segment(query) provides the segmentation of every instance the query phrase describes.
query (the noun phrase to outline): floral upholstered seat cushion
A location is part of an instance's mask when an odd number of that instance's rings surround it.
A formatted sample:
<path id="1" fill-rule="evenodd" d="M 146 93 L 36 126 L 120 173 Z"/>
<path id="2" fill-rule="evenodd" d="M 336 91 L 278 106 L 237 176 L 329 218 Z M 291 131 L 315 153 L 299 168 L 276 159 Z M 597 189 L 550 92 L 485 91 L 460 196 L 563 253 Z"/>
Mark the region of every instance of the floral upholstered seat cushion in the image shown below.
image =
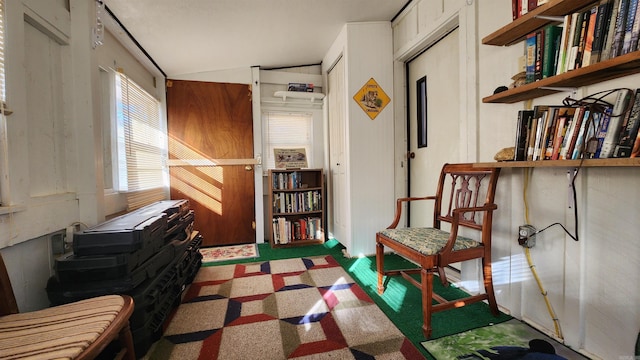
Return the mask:
<path id="1" fill-rule="evenodd" d="M 396 229 L 386 229 L 378 232 L 388 238 L 415 250 L 425 255 L 435 255 L 445 246 L 449 238 L 449 232 L 433 228 L 400 228 Z M 458 236 L 455 242 L 453 251 L 472 248 L 480 246 L 480 242 L 462 236 Z"/>

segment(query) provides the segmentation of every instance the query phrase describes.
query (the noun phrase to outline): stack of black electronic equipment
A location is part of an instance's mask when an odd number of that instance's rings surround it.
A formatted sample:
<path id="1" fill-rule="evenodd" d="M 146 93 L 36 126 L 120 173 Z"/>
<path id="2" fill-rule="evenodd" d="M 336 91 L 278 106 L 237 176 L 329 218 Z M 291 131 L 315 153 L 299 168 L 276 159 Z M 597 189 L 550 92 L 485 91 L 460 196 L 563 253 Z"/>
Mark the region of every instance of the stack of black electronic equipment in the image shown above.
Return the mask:
<path id="1" fill-rule="evenodd" d="M 163 200 L 73 234 L 73 253 L 58 257 L 55 262 L 55 275 L 48 280 L 47 291 L 50 302 L 54 305 L 58 305 L 105 294 L 127 294 L 133 297 L 135 305 L 130 321 L 137 357 L 142 357 L 153 343 L 161 337 L 163 324 L 171 310 L 180 303 L 181 295 L 186 286 L 191 283 L 201 264 L 202 257 L 199 250 L 203 238 L 193 228 L 194 212 L 190 210 L 188 200 Z"/>

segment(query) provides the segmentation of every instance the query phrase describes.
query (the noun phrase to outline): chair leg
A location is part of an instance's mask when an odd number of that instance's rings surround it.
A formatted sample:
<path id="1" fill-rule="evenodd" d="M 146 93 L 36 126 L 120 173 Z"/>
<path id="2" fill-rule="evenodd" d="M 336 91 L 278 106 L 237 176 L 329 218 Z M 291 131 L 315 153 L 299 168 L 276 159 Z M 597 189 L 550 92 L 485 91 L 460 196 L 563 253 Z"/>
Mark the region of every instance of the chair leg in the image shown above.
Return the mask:
<path id="1" fill-rule="evenodd" d="M 432 306 L 433 272 L 422 267 L 421 272 L 421 285 L 422 301 L 423 323 L 422 327 L 425 338 L 430 338 L 432 331 L 431 320 Z"/>
<path id="2" fill-rule="evenodd" d="M 482 259 L 483 273 L 483 278 L 486 295 L 487 294 L 489 306 L 491 311 L 494 316 L 498 316 L 499 312 L 493 286 L 492 275 L 492 270 L 491 261 L 485 257 Z"/>
<path id="3" fill-rule="evenodd" d="M 376 244 L 376 260 L 378 280 L 377 287 L 378 292 L 381 296 L 385 291 L 383 283 L 384 273 L 384 247 L 385 246 L 378 242 Z"/>
<path id="4" fill-rule="evenodd" d="M 131 360 L 135 360 L 136 356 L 134 346 L 132 335 L 128 321 L 127 323 L 121 330 L 119 335 L 119 339 L 121 343 L 126 350 L 126 359 Z"/>

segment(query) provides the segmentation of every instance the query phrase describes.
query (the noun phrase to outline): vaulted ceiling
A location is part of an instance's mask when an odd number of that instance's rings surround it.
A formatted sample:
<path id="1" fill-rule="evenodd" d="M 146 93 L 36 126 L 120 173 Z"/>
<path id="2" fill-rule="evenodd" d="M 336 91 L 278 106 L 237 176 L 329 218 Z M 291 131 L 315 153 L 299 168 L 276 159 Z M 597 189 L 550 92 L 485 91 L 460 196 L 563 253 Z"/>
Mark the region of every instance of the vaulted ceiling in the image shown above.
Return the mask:
<path id="1" fill-rule="evenodd" d="M 107 7 L 168 76 L 259 66 L 263 68 L 277 68 L 314 64 L 318 65 L 346 22 L 391 21 L 410 0 L 103 0 Z"/>

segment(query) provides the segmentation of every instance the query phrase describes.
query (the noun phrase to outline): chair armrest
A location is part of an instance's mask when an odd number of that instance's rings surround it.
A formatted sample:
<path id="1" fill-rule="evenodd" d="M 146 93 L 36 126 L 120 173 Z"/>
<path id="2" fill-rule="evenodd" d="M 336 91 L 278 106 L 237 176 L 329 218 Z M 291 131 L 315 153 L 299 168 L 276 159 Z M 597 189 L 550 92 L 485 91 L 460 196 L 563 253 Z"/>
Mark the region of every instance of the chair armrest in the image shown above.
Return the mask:
<path id="1" fill-rule="evenodd" d="M 398 198 L 396 201 L 396 207 L 394 219 L 391 225 L 388 226 L 387 229 L 392 229 L 396 228 L 400 220 L 402 211 L 402 204 L 406 202 L 426 200 L 434 200 L 437 198 L 434 196 L 427 196 L 425 197 L 408 197 Z"/>
<path id="2" fill-rule="evenodd" d="M 446 245 L 442 249 L 441 253 L 450 253 L 454 246 L 457 235 L 460 220 L 460 216 L 467 212 L 486 212 L 491 213 L 497 209 L 497 204 L 493 203 L 491 204 L 486 204 L 482 206 L 462 208 L 457 208 L 452 211 L 453 214 L 451 224 L 451 228 L 448 241 Z M 485 229 L 482 229 L 483 234 L 484 233 Z"/>

